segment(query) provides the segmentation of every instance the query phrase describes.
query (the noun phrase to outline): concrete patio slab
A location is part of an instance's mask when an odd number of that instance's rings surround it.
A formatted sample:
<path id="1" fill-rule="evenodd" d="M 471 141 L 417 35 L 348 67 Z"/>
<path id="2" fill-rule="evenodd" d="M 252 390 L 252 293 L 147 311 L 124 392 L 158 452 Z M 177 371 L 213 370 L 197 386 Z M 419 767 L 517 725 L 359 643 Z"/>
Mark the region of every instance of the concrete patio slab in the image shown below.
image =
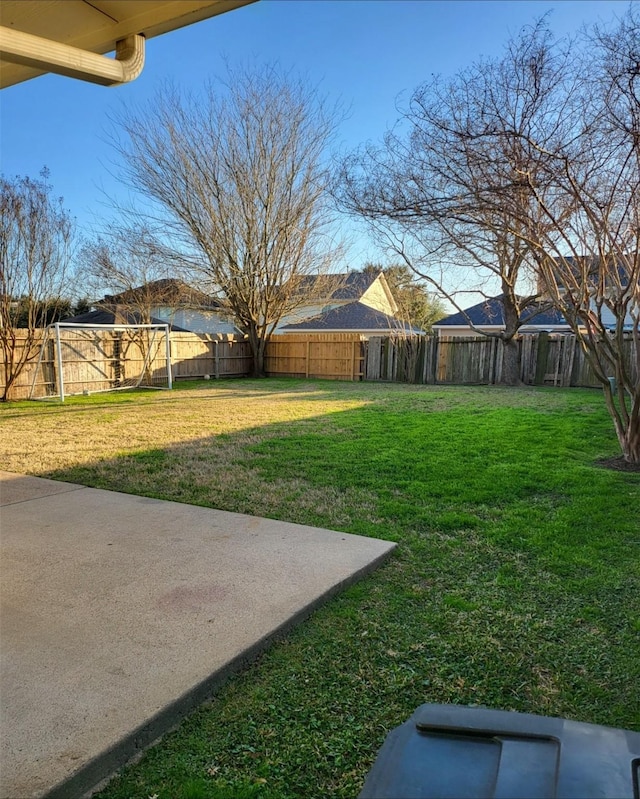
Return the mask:
<path id="1" fill-rule="evenodd" d="M 191 709 L 203 701 L 231 674 L 255 657 L 274 637 L 294 625 L 335 592 L 377 566 L 393 550 L 393 543 L 315 528 L 0 472 L 1 574 L 1 723 L 0 797 L 82 796 L 178 722 Z"/>

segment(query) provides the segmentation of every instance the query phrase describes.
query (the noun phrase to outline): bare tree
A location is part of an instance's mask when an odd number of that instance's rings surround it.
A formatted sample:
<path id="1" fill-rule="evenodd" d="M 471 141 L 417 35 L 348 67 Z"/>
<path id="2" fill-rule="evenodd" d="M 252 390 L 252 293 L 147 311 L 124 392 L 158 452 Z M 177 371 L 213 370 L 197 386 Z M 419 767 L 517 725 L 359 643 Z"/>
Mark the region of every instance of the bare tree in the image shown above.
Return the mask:
<path id="1" fill-rule="evenodd" d="M 113 223 L 103 232 L 83 245 L 80 256 L 84 272 L 91 284 L 98 305 L 114 313 L 115 322 L 146 324 L 151 323 L 152 309 L 155 305 L 162 305 L 164 298 L 159 290 L 168 280 L 176 275 L 175 268 L 164 248 L 160 245 L 154 232 L 142 223 Z M 104 294 L 103 300 L 98 300 L 99 294 Z"/>
<path id="2" fill-rule="evenodd" d="M 27 177 L 0 178 L 0 342 L 5 376 L 2 401 L 10 399 L 16 381 L 28 362 L 38 355 L 40 340 L 40 328 L 45 326 L 58 307 L 65 309 L 68 303 L 64 296 L 69 287 L 70 269 L 72 255 L 73 223 L 60 198 L 53 198 L 47 170 L 43 170 L 38 180 Z"/>
<path id="3" fill-rule="evenodd" d="M 577 71 L 582 83 L 572 87 L 572 112 L 554 132 L 553 147 L 529 134 L 526 145 L 536 147 L 542 155 L 543 179 L 554 191 L 541 192 L 539 178 L 527 171 L 523 172 L 537 207 L 539 224 L 531 216 L 528 220 L 528 236 L 535 253 L 544 290 L 572 327 L 603 390 L 625 461 L 640 467 L 640 17 L 636 6 L 632 6 L 611 32 L 596 28 L 586 39 Z"/>
<path id="4" fill-rule="evenodd" d="M 386 134 L 383 148 L 368 147 L 343 162 L 335 191 L 342 207 L 364 218 L 389 248 L 465 315 L 470 326 L 480 334 L 499 337 L 504 343 L 503 382 L 515 384 L 520 380 L 519 351 L 515 337 L 520 327 L 542 310 L 536 285 L 536 264 L 523 220 L 538 213 L 521 172 L 541 159 L 540 150 L 529 145 L 528 134 L 551 111 L 550 102 L 556 102 L 555 86 L 566 78 L 566 54 L 550 49 L 548 32 L 544 20 L 509 44 L 503 58 L 481 61 L 447 81 L 437 77 L 415 90 L 397 131 Z M 501 296 L 505 329 L 495 332 L 478 329 L 466 314 L 461 298 L 467 292 Z M 515 129 L 524 134 L 519 138 L 503 135 Z"/>
<path id="5" fill-rule="evenodd" d="M 229 72 L 227 83 L 209 87 L 199 96 L 180 97 L 175 89 L 165 88 L 144 113 L 126 112 L 117 119 L 125 136 L 116 145 L 124 164 L 124 181 L 156 202 L 161 217 L 185 261 L 194 263 L 211 283 L 222 306 L 227 309 L 250 340 L 255 375 L 264 375 L 264 346 L 281 318 L 312 299 L 297 289 L 307 275 L 327 272 L 335 257 L 329 205 L 325 202 L 327 178 L 322 159 L 334 129 L 336 113 L 327 109 L 315 91 L 272 66 L 260 71 Z"/>

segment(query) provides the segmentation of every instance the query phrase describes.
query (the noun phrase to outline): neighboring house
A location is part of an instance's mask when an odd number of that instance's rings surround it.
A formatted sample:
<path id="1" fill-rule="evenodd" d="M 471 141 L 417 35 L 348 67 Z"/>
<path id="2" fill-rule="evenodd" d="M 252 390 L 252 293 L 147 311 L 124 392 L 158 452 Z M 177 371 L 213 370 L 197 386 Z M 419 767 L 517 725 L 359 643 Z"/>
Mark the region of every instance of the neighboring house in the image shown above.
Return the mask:
<path id="1" fill-rule="evenodd" d="M 97 304 L 101 309 L 117 312 L 129 311 L 140 315 L 142 309 L 156 320 L 171 324 L 173 329 L 188 332 L 214 334 L 220 333 L 231 334 L 240 334 L 239 330 L 215 299 L 177 279 L 161 279 L 116 295 L 107 295 Z"/>
<path id="2" fill-rule="evenodd" d="M 409 325 L 396 317 L 399 309 L 383 273 L 375 274 L 352 272 L 346 274 L 310 276 L 302 281 L 298 290 L 313 299 L 282 319 L 275 332 L 279 334 L 308 333 L 360 333 L 364 335 L 382 335 L 394 333 L 413 334 L 422 334 L 422 331 Z"/>
<path id="3" fill-rule="evenodd" d="M 62 321 L 76 324 L 95 325 L 104 325 L 143 324 L 141 314 L 134 311 L 120 309 L 114 310 L 98 309 L 63 319 Z M 172 323 L 168 323 L 172 332 L 190 332 Z M 149 323 L 154 324 L 167 324 L 166 320 L 160 319 L 152 316 Z"/>
<path id="4" fill-rule="evenodd" d="M 593 256 L 583 256 L 579 258 L 572 256 L 566 256 L 563 260 L 566 269 L 575 270 L 575 275 L 579 286 L 585 279 L 588 284 L 589 293 L 592 298 L 590 302 L 590 308 L 596 315 L 599 314 L 603 327 L 612 329 L 616 327 L 616 319 L 612 311 L 605 305 L 598 311 L 593 295 L 600 291 L 600 284 L 601 278 L 598 258 Z M 605 270 L 604 278 L 606 286 L 610 288 L 615 296 L 620 296 L 629 285 L 630 277 L 629 273 L 623 264 L 619 263 L 616 270 L 609 271 Z M 632 303 L 624 320 L 624 328 L 631 330 L 634 324 L 634 316 L 640 315 L 640 308 L 637 303 Z M 559 270 L 560 274 L 556 275 L 559 295 L 564 295 L 565 291 L 561 278 L 563 272 Z M 545 296 L 545 287 L 543 282 L 540 278 L 537 285 L 541 296 Z M 612 271 L 615 276 L 612 281 Z M 586 277 L 583 276 L 586 271 Z"/>
<path id="5" fill-rule="evenodd" d="M 462 312 L 457 312 L 439 321 L 433 325 L 433 330 L 440 336 L 475 336 L 481 334 L 477 331 L 492 332 L 497 332 L 505 328 L 502 295 L 482 301 Z M 529 307 L 524 311 L 521 319 L 522 324 L 519 329 L 519 333 L 558 332 L 566 333 L 572 331 L 562 315 L 557 311 L 539 303 L 537 306 Z"/>

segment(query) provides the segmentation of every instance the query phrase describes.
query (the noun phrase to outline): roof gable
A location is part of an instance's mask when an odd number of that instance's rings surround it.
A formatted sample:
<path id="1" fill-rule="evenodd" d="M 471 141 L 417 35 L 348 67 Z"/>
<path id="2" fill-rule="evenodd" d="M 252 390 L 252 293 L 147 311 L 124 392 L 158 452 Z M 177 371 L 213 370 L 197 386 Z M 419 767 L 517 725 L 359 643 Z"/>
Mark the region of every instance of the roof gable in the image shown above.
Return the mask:
<path id="1" fill-rule="evenodd" d="M 399 308 L 383 272 L 380 272 L 363 293 L 360 298 L 368 303 L 381 310 L 379 302 L 381 302 L 389 308 L 391 313 L 395 315 L 398 312 Z"/>
<path id="2" fill-rule="evenodd" d="M 380 275 L 357 272 L 331 274 L 307 275 L 300 278 L 296 288 L 297 293 L 304 296 L 308 296 L 310 302 L 337 300 L 359 300 Z"/>

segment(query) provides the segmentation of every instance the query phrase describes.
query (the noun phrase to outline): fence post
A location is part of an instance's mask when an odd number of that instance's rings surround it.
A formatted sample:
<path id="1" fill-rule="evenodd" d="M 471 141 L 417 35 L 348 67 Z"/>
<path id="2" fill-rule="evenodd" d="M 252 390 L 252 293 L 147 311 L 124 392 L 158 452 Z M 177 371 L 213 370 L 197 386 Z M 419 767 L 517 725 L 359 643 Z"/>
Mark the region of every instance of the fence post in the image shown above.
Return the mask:
<path id="1" fill-rule="evenodd" d="M 437 334 L 431 334 L 428 341 L 425 357 L 424 384 L 436 384 L 436 373 L 435 369 L 437 344 Z"/>
<path id="2" fill-rule="evenodd" d="M 389 348 L 391 355 L 391 377 L 392 381 L 396 382 L 398 377 L 398 368 L 397 366 L 398 362 L 396 342 L 395 340 L 390 338 L 389 343 Z"/>
<path id="3" fill-rule="evenodd" d="M 359 342 L 360 350 L 359 361 L 361 364 L 361 372 L 359 376 L 361 381 L 366 381 L 369 344 L 369 340 L 361 338 Z"/>
<path id="4" fill-rule="evenodd" d="M 569 352 L 568 362 L 566 365 L 563 386 L 570 387 L 572 383 L 573 369 L 577 342 L 575 336 L 571 335 L 572 336 L 566 336 Z"/>
<path id="5" fill-rule="evenodd" d="M 370 376 L 371 368 L 370 359 L 372 356 L 372 350 L 371 339 L 365 340 L 363 353 L 364 357 L 363 362 L 363 374 L 362 378 L 364 382 L 370 379 L 369 374 Z"/>
<path id="6" fill-rule="evenodd" d="M 536 369 L 534 381 L 534 385 L 543 385 L 546 372 L 549 347 L 549 336 L 548 332 L 544 331 L 538 335 L 536 358 Z"/>
<path id="7" fill-rule="evenodd" d="M 439 333 L 434 341 L 435 345 L 433 351 L 433 384 L 435 385 L 439 383 L 439 365 L 441 342 Z"/>
<path id="8" fill-rule="evenodd" d="M 60 333 L 60 328 L 58 323 L 55 323 L 54 327 L 56 340 L 57 354 L 57 361 L 58 379 L 60 399 L 63 403 L 65 398 L 65 393 L 62 356 Z"/>
<path id="9" fill-rule="evenodd" d="M 219 343 L 218 339 L 214 339 L 214 375 L 215 379 L 219 379 L 220 372 L 219 367 Z"/>
<path id="10" fill-rule="evenodd" d="M 504 361 L 506 345 L 504 339 L 495 339 L 495 369 L 493 383 L 494 385 L 502 382 L 504 369 Z"/>

